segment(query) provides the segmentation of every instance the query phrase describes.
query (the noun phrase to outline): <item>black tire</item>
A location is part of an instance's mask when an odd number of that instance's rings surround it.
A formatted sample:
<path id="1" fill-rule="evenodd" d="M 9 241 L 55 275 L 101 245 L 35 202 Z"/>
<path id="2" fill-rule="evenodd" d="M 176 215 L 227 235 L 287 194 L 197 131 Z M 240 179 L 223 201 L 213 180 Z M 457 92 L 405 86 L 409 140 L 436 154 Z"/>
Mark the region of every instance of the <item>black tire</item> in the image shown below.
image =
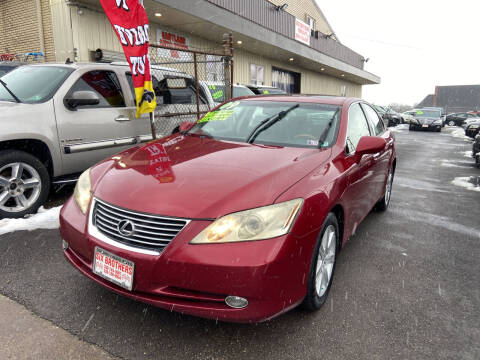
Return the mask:
<path id="1" fill-rule="evenodd" d="M 382 198 L 376 203 L 375 207 L 374 207 L 376 211 L 382 212 L 386 211 L 388 207 L 390 202 L 392 185 L 393 185 L 394 171 L 393 166 L 392 166 L 389 171 L 388 175 L 387 176 L 387 182 L 385 188 L 385 192 Z M 387 197 L 387 187 L 389 180 L 390 182 L 390 193 Z"/>
<path id="2" fill-rule="evenodd" d="M 26 164 L 30 166 L 35 170 L 36 170 L 40 178 L 40 183 L 39 187 L 40 191 L 37 200 L 22 211 L 7 211 L 0 209 L 0 219 L 5 218 L 21 218 L 30 213 L 36 213 L 38 209 L 47 199 L 49 192 L 51 183 L 49 174 L 44 164 L 37 158 L 25 152 L 16 150 L 7 150 L 3 151 L 0 151 L 0 169 L 1 169 L 9 164 L 18 162 Z M 5 188 L 0 187 L 3 191 Z"/>
<path id="3" fill-rule="evenodd" d="M 410 124 L 409 127 L 409 131 L 415 131 L 415 127 L 414 126 Z"/>
<path id="4" fill-rule="evenodd" d="M 435 131 L 437 132 L 441 132 L 441 128 L 440 128 Z"/>
<path id="5" fill-rule="evenodd" d="M 326 218 L 323 224 L 313 252 L 307 286 L 307 292 L 302 304 L 303 308 L 310 311 L 315 311 L 321 308 L 321 307 L 325 302 L 328 296 L 333 281 L 337 256 L 340 247 L 339 230 L 338 220 L 333 213 L 329 213 Z M 326 230 L 331 224 L 335 230 L 335 240 L 336 244 L 335 251 L 335 258 L 330 279 L 326 290 L 322 296 L 318 296 L 316 289 L 316 268 L 317 266 L 319 249 L 321 244 L 322 238 Z"/>
<path id="6" fill-rule="evenodd" d="M 447 124 L 450 126 L 456 126 L 456 124 L 453 120 L 449 120 Z"/>

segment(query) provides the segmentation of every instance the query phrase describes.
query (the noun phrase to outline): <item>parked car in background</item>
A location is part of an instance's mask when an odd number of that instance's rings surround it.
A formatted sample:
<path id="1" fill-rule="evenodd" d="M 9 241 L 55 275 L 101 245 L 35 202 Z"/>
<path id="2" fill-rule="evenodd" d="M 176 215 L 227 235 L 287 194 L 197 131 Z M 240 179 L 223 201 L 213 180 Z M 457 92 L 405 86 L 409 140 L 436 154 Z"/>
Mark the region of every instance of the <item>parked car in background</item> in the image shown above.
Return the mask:
<path id="1" fill-rule="evenodd" d="M 446 124 L 446 116 L 444 108 L 440 107 L 423 107 L 422 109 L 436 110 L 440 111 L 442 120 L 442 126 L 443 128 Z"/>
<path id="2" fill-rule="evenodd" d="M 2 80 L 6 85 L 0 84 L 0 217 L 22 217 L 37 210 L 46 200 L 51 184 L 75 182 L 77 174 L 99 161 L 135 144 L 152 139 L 148 113 L 137 119 L 133 85 L 130 69 L 126 63 L 113 64 L 91 63 L 87 64 L 42 64 L 21 66 L 3 76 Z M 155 112 L 160 135 L 169 135 L 182 119 L 160 116 L 167 112 L 171 113 L 181 106 L 182 111 L 196 111 L 195 82 L 193 78 L 174 69 L 152 66 L 152 80 L 157 98 L 157 108 Z M 207 111 L 216 104 L 209 104 L 205 92 L 200 92 L 201 110 Z M 170 88 L 168 84 L 171 78 L 183 79 L 185 88 Z M 182 118 L 193 122 L 197 119 L 196 114 Z"/>
<path id="3" fill-rule="evenodd" d="M 395 126 L 401 124 L 403 121 L 403 119 L 400 114 L 399 114 L 391 108 L 377 105 L 373 105 L 377 111 L 382 117 L 386 126 Z"/>
<path id="4" fill-rule="evenodd" d="M 20 62 L 6 61 L 0 61 L 0 77 L 13 70 L 18 67 L 24 65 Z"/>
<path id="5" fill-rule="evenodd" d="M 250 84 L 245 86 L 249 88 L 249 89 L 257 95 L 266 95 L 273 94 L 271 95 L 280 94 L 288 94 L 283 90 L 275 87 L 262 85 L 254 85 Z"/>
<path id="6" fill-rule="evenodd" d="M 446 123 L 450 126 L 462 126 L 465 122 L 467 119 L 476 118 L 478 117 L 474 114 L 464 113 L 451 113 L 446 116 Z"/>
<path id="7" fill-rule="evenodd" d="M 401 114 L 401 115 L 404 120 L 404 122 L 408 124 L 411 123 L 412 120 L 414 120 L 414 114 L 417 112 L 414 110 L 410 111 L 407 111 Z"/>
<path id="8" fill-rule="evenodd" d="M 475 160 L 477 167 L 480 168 L 480 135 L 477 135 L 475 138 L 472 148 L 472 154 Z"/>
<path id="9" fill-rule="evenodd" d="M 272 318 L 301 304 L 308 310 L 317 310 L 325 303 L 331 286 L 338 252 L 373 207 L 383 212 L 389 205 L 396 162 L 394 138 L 371 106 L 359 99 L 336 97 L 279 96 L 275 97 L 253 97 L 227 103 L 207 114 L 195 124 L 181 124 L 182 132 L 120 153 L 101 162 L 80 175 L 73 197 L 64 204 L 60 214 L 60 228 L 65 258 L 85 276 L 116 293 L 166 309 L 192 315 L 233 322 L 257 322 Z"/>
<path id="10" fill-rule="evenodd" d="M 479 134 L 480 130 L 480 118 L 478 118 L 478 120 L 471 122 L 465 126 L 465 135 L 470 137 L 473 138 L 474 138 Z"/>
<path id="11" fill-rule="evenodd" d="M 203 88 L 208 97 L 209 103 L 214 103 L 217 105 L 225 101 L 226 101 L 225 93 L 225 84 L 221 82 L 201 81 L 199 83 Z M 255 95 L 255 93 L 247 87 L 243 85 L 237 84 L 233 84 L 233 98 L 238 97 Z"/>
<path id="12" fill-rule="evenodd" d="M 413 121 L 409 125 L 409 130 L 427 130 L 440 132 L 442 127 L 441 111 L 437 110 L 429 109 L 417 109 L 415 112 Z"/>

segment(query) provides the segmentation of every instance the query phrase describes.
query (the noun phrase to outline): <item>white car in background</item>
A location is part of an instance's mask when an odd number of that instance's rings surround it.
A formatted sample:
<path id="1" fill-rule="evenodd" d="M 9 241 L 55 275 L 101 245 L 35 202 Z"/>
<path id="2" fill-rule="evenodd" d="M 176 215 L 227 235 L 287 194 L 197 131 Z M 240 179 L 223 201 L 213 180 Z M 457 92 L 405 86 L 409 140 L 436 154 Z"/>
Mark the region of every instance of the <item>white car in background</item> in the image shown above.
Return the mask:
<path id="1" fill-rule="evenodd" d="M 409 124 L 414 120 L 414 116 L 413 116 L 416 112 L 416 110 L 412 110 L 408 111 L 401 113 L 402 119 L 403 117 L 404 122 Z"/>
<path id="2" fill-rule="evenodd" d="M 220 82 L 204 81 L 199 81 L 200 86 L 201 86 L 206 94 L 209 103 L 214 103 L 217 105 L 225 101 L 226 101 L 225 93 L 225 83 Z M 238 84 L 233 84 L 233 97 L 250 96 L 255 95 L 255 93 L 245 86 Z"/>

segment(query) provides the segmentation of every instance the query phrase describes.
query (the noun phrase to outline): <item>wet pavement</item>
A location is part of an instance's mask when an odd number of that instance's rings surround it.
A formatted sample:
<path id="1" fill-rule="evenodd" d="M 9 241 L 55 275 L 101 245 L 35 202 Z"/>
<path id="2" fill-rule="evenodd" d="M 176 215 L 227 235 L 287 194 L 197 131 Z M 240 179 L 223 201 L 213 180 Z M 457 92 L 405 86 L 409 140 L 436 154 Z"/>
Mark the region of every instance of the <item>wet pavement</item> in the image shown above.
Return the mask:
<path id="1" fill-rule="evenodd" d="M 440 133 L 410 132 L 404 129 L 396 132 L 398 160 L 390 208 L 386 213 L 370 213 L 339 255 L 333 286 L 325 306 L 315 314 L 296 309 L 271 321 L 255 325 L 229 324 L 191 317 L 159 309 L 118 296 L 82 276 L 63 259 L 58 230 L 43 230 L 11 233 L 0 236 L 0 293 L 21 304 L 35 314 L 115 356 L 130 359 L 243 359 L 266 358 L 289 359 L 480 359 L 480 195 L 478 179 L 480 173 L 467 153 L 471 148 L 471 141 L 450 134 L 458 129 L 449 128 Z"/>

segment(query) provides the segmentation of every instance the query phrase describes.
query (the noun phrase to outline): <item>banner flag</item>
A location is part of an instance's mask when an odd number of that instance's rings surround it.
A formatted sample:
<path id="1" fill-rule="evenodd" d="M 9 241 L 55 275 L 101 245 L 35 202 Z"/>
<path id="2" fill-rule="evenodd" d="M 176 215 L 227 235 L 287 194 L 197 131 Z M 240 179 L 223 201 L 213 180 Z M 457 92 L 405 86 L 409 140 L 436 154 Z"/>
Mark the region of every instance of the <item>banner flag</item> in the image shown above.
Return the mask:
<path id="1" fill-rule="evenodd" d="M 149 113 L 153 112 L 156 106 L 156 100 L 152 82 L 150 67 L 149 46 L 149 36 L 148 31 L 149 27 L 147 15 L 141 0 L 100 0 L 102 6 L 122 46 L 126 58 L 131 70 L 136 100 L 137 109 L 136 116 L 138 117 L 144 113 Z"/>

